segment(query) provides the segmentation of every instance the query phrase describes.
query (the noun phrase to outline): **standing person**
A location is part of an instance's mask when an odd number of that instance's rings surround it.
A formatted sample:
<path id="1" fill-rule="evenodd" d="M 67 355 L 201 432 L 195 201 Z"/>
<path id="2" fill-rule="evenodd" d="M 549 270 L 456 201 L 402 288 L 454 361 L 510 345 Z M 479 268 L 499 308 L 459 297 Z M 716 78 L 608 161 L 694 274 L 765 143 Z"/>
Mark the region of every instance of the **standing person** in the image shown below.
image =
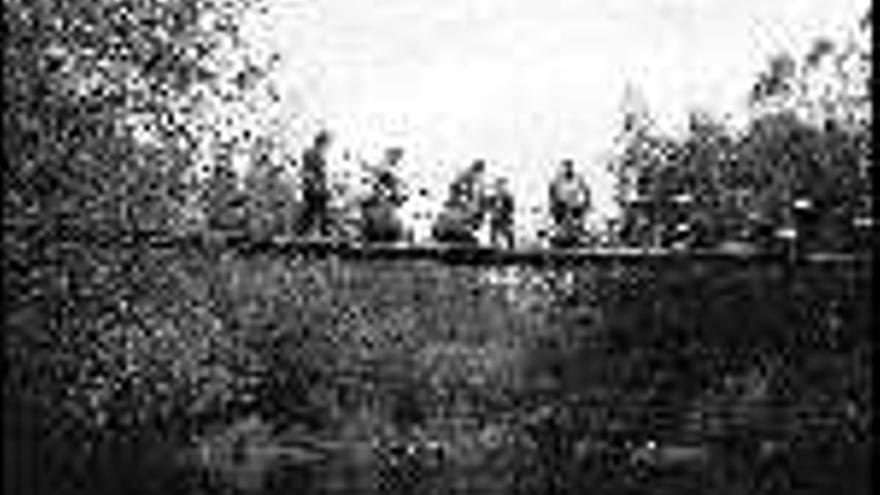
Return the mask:
<path id="1" fill-rule="evenodd" d="M 514 213 L 515 207 L 514 198 L 508 188 L 506 178 L 501 177 L 496 180 L 493 193 L 488 199 L 489 220 L 490 234 L 490 243 L 494 246 L 510 249 L 514 247 Z"/>
<path id="2" fill-rule="evenodd" d="M 590 191 L 583 177 L 575 172 L 573 160 L 566 159 L 561 162 L 560 171 L 552 181 L 549 188 L 550 212 L 556 231 L 552 241 L 555 246 L 560 247 L 572 246 L 579 242 L 582 232 L 584 218 L 591 205 L 591 198 Z"/>
<path id="3" fill-rule="evenodd" d="M 320 236 L 329 236 L 329 204 L 330 196 L 327 181 L 326 164 L 326 154 L 331 142 L 331 137 L 328 131 L 321 131 L 316 136 L 311 147 L 306 150 L 302 157 L 302 176 L 304 208 L 299 219 L 297 231 L 298 235 L 305 235 L 316 228 Z"/>
<path id="4" fill-rule="evenodd" d="M 376 167 L 366 166 L 367 170 L 371 173 L 372 189 L 369 196 L 363 203 L 363 235 L 366 241 L 391 242 L 400 240 L 403 235 L 403 227 L 397 215 L 397 209 L 407 200 L 403 182 L 398 175 L 397 168 L 403 156 L 403 149 L 395 147 L 387 150 L 380 166 Z"/>

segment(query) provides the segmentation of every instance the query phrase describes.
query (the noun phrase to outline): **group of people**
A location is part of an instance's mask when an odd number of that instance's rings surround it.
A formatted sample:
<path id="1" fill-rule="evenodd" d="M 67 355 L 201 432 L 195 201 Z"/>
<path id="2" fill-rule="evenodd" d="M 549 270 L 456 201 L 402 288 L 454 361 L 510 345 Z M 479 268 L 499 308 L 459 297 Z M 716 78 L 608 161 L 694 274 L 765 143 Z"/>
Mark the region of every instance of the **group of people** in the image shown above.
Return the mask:
<path id="1" fill-rule="evenodd" d="M 431 235 L 437 242 L 477 244 L 477 232 L 487 223 L 489 241 L 492 246 L 511 249 L 515 245 L 514 222 L 516 205 L 506 177 L 499 177 L 488 185 L 486 178 L 486 161 L 477 159 L 451 182 L 441 210 L 432 226 Z M 389 148 L 378 165 L 362 164 L 369 175 L 370 192 L 360 203 L 360 234 L 367 242 L 394 242 L 404 238 L 404 228 L 397 211 L 409 199 L 397 169 L 404 153 L 401 148 Z M 554 246 L 565 247 L 577 245 L 582 238 L 584 220 L 591 206 L 591 193 L 584 178 L 576 172 L 573 160 L 567 159 L 561 162 L 559 171 L 549 185 L 548 197 L 553 228 L 551 241 Z M 311 146 L 305 150 L 301 161 L 302 195 L 304 206 L 296 229 L 301 236 L 316 232 L 323 237 L 332 235 L 329 207 L 331 195 L 327 179 L 327 153 L 331 143 L 331 135 L 323 130 L 315 138 Z"/>
<path id="2" fill-rule="evenodd" d="M 491 188 L 485 185 L 486 161 L 476 159 L 467 169 L 456 177 L 450 185 L 448 193 L 442 209 L 432 228 L 433 239 L 443 242 L 451 242 L 472 244 L 477 242 L 476 233 L 483 225 L 484 221 L 488 221 L 490 243 L 494 246 L 512 248 L 514 244 L 514 219 L 515 205 L 514 198 L 508 186 L 506 177 L 498 177 Z"/>
<path id="3" fill-rule="evenodd" d="M 407 200 L 402 181 L 396 172 L 397 166 L 403 156 L 403 150 L 399 148 L 391 148 L 386 151 L 381 163 L 377 165 L 362 164 L 370 175 L 371 183 L 370 195 L 360 202 L 362 236 L 367 240 L 375 242 L 392 242 L 400 239 L 403 235 L 403 227 L 396 214 L 398 208 Z M 303 209 L 300 215 L 296 229 L 298 234 L 305 235 L 311 232 L 317 232 L 319 236 L 328 237 L 333 235 L 330 211 L 331 194 L 327 176 L 327 154 L 331 141 L 331 135 L 323 130 L 315 138 L 311 146 L 304 151 L 301 162 L 301 174 Z"/>

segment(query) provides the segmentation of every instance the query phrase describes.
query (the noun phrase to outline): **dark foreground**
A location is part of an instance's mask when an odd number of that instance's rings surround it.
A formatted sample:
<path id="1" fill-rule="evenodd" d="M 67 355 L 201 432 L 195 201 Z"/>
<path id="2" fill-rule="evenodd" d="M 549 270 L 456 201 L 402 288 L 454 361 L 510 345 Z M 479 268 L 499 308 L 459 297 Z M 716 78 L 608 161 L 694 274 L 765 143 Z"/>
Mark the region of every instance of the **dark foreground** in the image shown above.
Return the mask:
<path id="1" fill-rule="evenodd" d="M 9 372 L 4 387 L 4 487 L 8 493 L 419 493 L 598 493 L 742 494 L 869 493 L 871 401 L 870 392 L 870 264 L 832 261 L 794 266 L 775 261 L 723 263 L 676 256 L 677 263 L 602 263 L 483 266 L 477 262 L 453 265 L 418 259 L 301 258 L 262 252 L 245 254 L 203 249 L 116 249 L 51 253 L 37 294 L 12 300 L 6 351 Z"/>

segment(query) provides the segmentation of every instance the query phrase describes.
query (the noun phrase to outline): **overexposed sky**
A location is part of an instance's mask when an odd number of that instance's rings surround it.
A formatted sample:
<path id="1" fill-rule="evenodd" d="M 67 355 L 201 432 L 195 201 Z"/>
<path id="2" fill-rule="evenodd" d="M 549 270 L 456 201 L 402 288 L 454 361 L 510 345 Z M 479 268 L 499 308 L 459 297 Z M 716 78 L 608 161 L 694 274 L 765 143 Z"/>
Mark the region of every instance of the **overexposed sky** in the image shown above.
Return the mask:
<path id="1" fill-rule="evenodd" d="M 689 108 L 700 107 L 722 114 L 742 114 L 746 93 L 768 56 L 785 49 L 801 55 L 818 34 L 841 38 L 865 11 L 870 0 L 318 0 L 275 0 L 268 19 L 255 33 L 282 53 L 281 70 L 277 77 L 290 113 L 296 117 L 290 126 L 293 140 L 323 124 L 337 133 L 341 145 L 369 157 L 385 146 L 403 146 L 407 151 L 406 173 L 414 182 L 445 190 L 441 185 L 476 156 L 489 159 L 490 171 L 510 175 L 513 189 L 527 206 L 544 202 L 546 181 L 560 157 L 573 157 L 593 183 L 599 209 L 609 209 L 612 183 L 603 163 L 617 131 L 625 83 L 638 85 L 660 125 L 674 128 Z"/>

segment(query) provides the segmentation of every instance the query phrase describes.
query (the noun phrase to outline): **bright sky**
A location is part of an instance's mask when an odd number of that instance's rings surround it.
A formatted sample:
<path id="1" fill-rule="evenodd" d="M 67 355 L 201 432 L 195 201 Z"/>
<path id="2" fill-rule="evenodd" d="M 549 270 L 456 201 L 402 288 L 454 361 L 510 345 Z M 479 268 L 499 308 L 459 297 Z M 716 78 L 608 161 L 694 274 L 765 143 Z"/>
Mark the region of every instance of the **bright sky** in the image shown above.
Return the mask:
<path id="1" fill-rule="evenodd" d="M 442 184 L 476 156 L 488 158 L 491 173 L 509 174 L 515 192 L 527 206 L 543 204 L 547 181 L 560 157 L 573 157 L 592 183 L 600 212 L 611 208 L 612 182 L 603 164 L 618 129 L 625 83 L 638 85 L 660 126 L 675 127 L 688 109 L 698 106 L 720 114 L 742 115 L 745 94 L 769 55 L 786 49 L 801 55 L 818 34 L 841 37 L 863 14 L 870 0 L 411 0 L 280 0 L 273 3 L 270 22 L 262 26 L 258 35 L 270 40 L 283 56 L 279 78 L 286 104 L 297 117 L 292 133 L 301 137 L 322 123 L 337 133 L 342 145 L 371 158 L 385 146 L 398 145 L 408 150 L 405 171 L 412 181 L 443 191 Z"/>

